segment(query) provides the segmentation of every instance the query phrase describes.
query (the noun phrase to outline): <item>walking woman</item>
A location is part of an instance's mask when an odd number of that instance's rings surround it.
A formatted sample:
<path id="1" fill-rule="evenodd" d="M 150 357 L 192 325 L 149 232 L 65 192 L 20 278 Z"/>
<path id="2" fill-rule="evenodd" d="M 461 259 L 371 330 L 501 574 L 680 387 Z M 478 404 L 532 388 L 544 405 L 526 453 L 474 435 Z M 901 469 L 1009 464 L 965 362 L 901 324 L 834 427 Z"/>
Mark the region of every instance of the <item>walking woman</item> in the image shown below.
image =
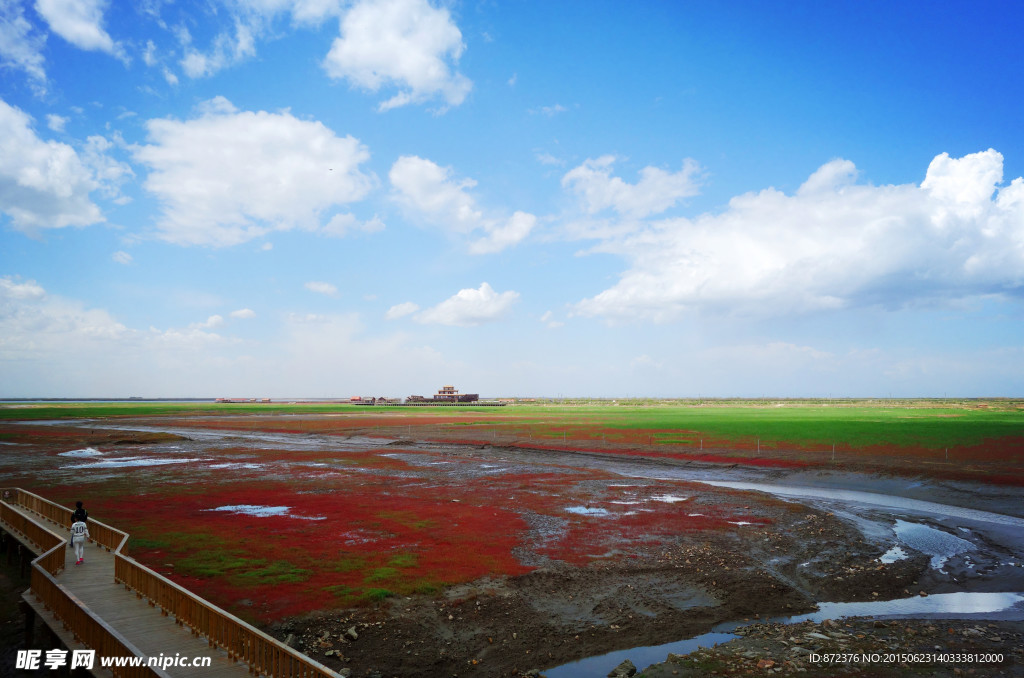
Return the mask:
<path id="1" fill-rule="evenodd" d="M 71 537 L 77 560 L 75 564 L 78 565 L 83 564 L 84 558 L 85 541 L 90 537 L 87 525 L 84 520 L 78 519 L 71 525 Z"/>

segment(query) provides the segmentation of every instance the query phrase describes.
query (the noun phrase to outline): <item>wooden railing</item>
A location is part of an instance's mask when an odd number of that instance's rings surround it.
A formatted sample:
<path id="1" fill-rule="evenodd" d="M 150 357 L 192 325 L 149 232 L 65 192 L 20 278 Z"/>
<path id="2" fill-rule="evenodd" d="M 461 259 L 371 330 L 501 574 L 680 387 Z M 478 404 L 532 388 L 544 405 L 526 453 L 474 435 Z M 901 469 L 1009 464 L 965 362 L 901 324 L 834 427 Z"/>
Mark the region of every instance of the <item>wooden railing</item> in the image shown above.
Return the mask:
<path id="1" fill-rule="evenodd" d="M 67 540 L 14 509 L 15 503 L 38 513 L 56 525 L 64 525 L 63 511 L 70 515 L 70 510 L 19 489 L 5 489 L 0 492 L 0 519 L 7 528 L 17 533 L 31 543 L 41 554 L 32 561 L 30 589 L 43 606 L 53 614 L 76 639 L 97 652 L 97 656 L 144 656 L 136 647 L 93 613 L 58 583 L 54 576 L 64 568 Z M 155 667 L 125 667 L 111 667 L 111 672 L 118 678 L 170 678 L 169 674 Z"/>
<path id="2" fill-rule="evenodd" d="M 173 615 L 178 622 L 228 652 L 230 658 L 247 664 L 254 673 L 275 678 L 338 678 L 338 674 L 305 655 L 273 638 L 128 557 L 117 552 L 115 556 L 115 579 L 159 607 L 163 613 Z"/>
<path id="3" fill-rule="evenodd" d="M 35 522 L 17 511 L 7 502 L 3 502 L 0 506 L 0 520 L 6 523 L 8 527 L 33 545 L 35 551 L 46 554 L 37 559 L 49 573 L 55 574 L 64 566 L 63 552 L 55 547 L 65 545 L 67 540 Z M 52 556 L 45 558 L 52 553 L 60 554 L 61 558 Z"/>
<path id="4" fill-rule="evenodd" d="M 162 613 L 174 615 L 176 621 L 226 651 L 230 658 L 248 665 L 251 673 L 276 678 L 341 678 L 338 674 L 300 652 L 284 644 L 125 555 L 120 552 L 128 537 L 127 533 L 90 519 L 89 528 L 93 540 L 113 551 L 115 566 L 114 579 L 161 609 Z M 41 562 L 53 567 L 58 559 L 63 568 L 65 539 L 34 523 L 9 507 L 3 505 L 5 522 L 10 513 L 14 526 L 25 524 L 43 532 L 60 542 L 33 562 L 32 589 L 45 605 L 87 645 L 99 651 L 101 647 L 81 637 L 79 633 L 87 633 L 114 654 L 142 656 L 129 642 L 91 613 L 56 582 L 52 575 L 59 571 L 44 568 Z M 2 490 L 3 497 L 40 514 L 58 525 L 69 524 L 72 511 L 24 490 Z M 141 673 L 118 673 L 133 678 L 140 676 L 167 675 L 154 669 Z"/>
<path id="5" fill-rule="evenodd" d="M 63 562 L 63 543 L 33 562 L 31 589 L 49 611 L 60 620 L 66 629 L 70 630 L 78 641 L 96 652 L 96 657 L 144 657 L 143 653 L 130 642 L 96 615 L 58 583 L 54 577 L 40 567 L 35 567 L 36 563 L 56 552 Z M 110 671 L 119 678 L 171 678 L 167 672 L 156 667 L 142 666 L 110 667 Z"/>
<path id="6" fill-rule="evenodd" d="M 71 525 L 73 510 L 29 492 L 17 488 L 3 489 L 4 500 L 19 505 L 40 515 L 50 522 L 68 529 Z M 88 522 L 91 541 L 105 548 L 109 551 L 116 551 L 120 549 L 128 538 L 128 534 L 90 518 Z"/>

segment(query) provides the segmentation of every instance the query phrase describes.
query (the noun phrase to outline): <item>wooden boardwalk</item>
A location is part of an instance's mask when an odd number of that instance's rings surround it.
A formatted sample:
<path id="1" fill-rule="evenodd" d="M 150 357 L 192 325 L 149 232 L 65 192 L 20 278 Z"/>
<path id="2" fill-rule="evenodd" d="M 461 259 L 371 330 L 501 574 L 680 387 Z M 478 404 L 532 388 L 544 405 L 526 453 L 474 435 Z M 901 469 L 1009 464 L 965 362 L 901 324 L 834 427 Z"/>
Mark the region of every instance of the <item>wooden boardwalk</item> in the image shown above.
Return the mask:
<path id="1" fill-rule="evenodd" d="M 211 667 L 170 667 L 164 670 L 171 676 L 200 676 L 244 678 L 249 675 L 248 666 L 231 660 L 225 650 L 211 646 L 206 639 L 194 635 L 156 608 L 114 580 L 114 555 L 95 543 L 85 545 L 85 562 L 81 565 L 75 565 L 74 549 L 66 548 L 64 571 L 57 576 L 57 581 L 94 613 L 115 629 L 147 657 L 174 656 L 178 654 L 191 660 L 198 657 L 211 657 Z M 18 512 L 37 522 L 45 523 L 39 515 L 21 507 L 15 507 Z M 29 601 L 38 611 L 42 601 Z"/>
<path id="2" fill-rule="evenodd" d="M 113 675 L 138 675 L 183 677 L 242 678 L 255 673 L 277 678 L 340 678 L 337 674 L 246 625 L 173 584 L 167 583 L 219 615 L 240 626 L 251 647 L 253 635 L 261 636 L 262 649 L 259 657 L 246 662 L 246 649 L 231 651 L 212 640 L 218 635 L 213 631 L 205 638 L 200 625 L 185 623 L 133 590 L 126 589 L 126 583 L 115 581 L 115 558 L 125 559 L 95 541 L 86 545 L 83 565 L 75 565 L 74 549 L 64 547 L 63 570 L 57 570 L 53 578 L 79 608 L 84 608 L 106 626 L 140 657 L 179 657 L 187 660 L 187 665 L 141 670 L 113 670 Z M 55 524 L 51 518 L 13 502 L 5 502 L 5 509 L 12 509 L 17 515 L 7 514 L 7 520 L 0 518 L 0 526 L 38 555 L 44 550 L 27 535 L 28 527 L 22 523 L 20 532 L 13 524 L 21 516 L 43 529 L 67 539 L 66 528 Z M 71 650 L 85 648 L 74 636 L 85 635 L 50 608 L 35 591 L 38 572 L 33 572 L 33 587 L 25 593 L 25 599 Z M 102 651 L 98 650 L 93 675 L 110 676 L 111 672 L 100 669 Z M 203 657 L 209 657 L 209 666 L 193 666 L 193 661 Z M 76 617 L 65 610 L 64 617 Z M 267 644 L 280 646 L 265 650 Z"/>

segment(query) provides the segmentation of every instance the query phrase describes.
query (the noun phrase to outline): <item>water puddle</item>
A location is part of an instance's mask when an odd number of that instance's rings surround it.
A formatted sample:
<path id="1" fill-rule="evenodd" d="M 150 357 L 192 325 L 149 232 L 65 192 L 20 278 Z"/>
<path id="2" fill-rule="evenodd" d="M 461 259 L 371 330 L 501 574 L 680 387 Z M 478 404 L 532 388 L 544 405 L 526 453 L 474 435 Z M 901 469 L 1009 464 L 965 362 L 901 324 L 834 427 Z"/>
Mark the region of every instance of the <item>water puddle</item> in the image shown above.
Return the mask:
<path id="1" fill-rule="evenodd" d="M 63 468 L 70 469 L 95 469 L 152 466 L 196 462 L 204 460 L 197 458 L 164 458 L 142 457 L 121 457 L 119 458 L 113 458 L 87 463 L 69 465 Z"/>
<path id="2" fill-rule="evenodd" d="M 685 501 L 691 498 L 688 496 L 666 495 L 657 495 L 651 497 L 651 500 L 660 502 L 669 503 L 675 503 Z"/>
<path id="3" fill-rule="evenodd" d="M 295 515 L 290 513 L 291 507 L 287 506 L 238 505 L 227 505 L 209 509 L 204 509 L 204 511 L 218 512 L 227 512 L 258 517 L 283 516 L 296 519 L 309 520 L 325 520 L 326 516 L 309 516 Z"/>
<path id="4" fill-rule="evenodd" d="M 668 653 L 687 654 L 703 647 L 710 648 L 717 644 L 727 642 L 738 636 L 731 633 L 708 633 L 695 638 L 666 644 L 611 652 L 601 656 L 591 657 L 550 669 L 541 672 L 549 678 L 590 678 L 607 675 L 610 670 L 626 659 L 630 660 L 640 669 L 665 660 Z"/>
<path id="5" fill-rule="evenodd" d="M 264 464 L 240 462 L 225 462 L 223 463 L 211 464 L 206 468 L 215 470 L 234 469 L 254 470 L 264 468 Z"/>
<path id="6" fill-rule="evenodd" d="M 949 558 L 962 553 L 975 550 L 975 546 L 970 542 L 943 531 L 926 525 L 897 520 L 893 529 L 898 539 L 905 545 L 913 549 L 931 556 L 931 567 L 941 572 L 944 565 Z"/>
<path id="7" fill-rule="evenodd" d="M 227 505 L 209 509 L 205 509 L 205 511 L 218 512 L 227 512 L 260 517 L 287 515 L 292 507 L 286 506 L 239 505 Z"/>
<path id="8" fill-rule="evenodd" d="M 900 546 L 894 546 L 881 556 L 879 557 L 879 561 L 886 564 L 890 564 L 902 560 L 906 560 L 909 556 Z"/>
<path id="9" fill-rule="evenodd" d="M 573 506 L 565 508 L 565 511 L 571 513 L 581 515 L 601 516 L 605 516 L 609 514 L 608 510 L 601 508 L 594 508 L 582 506 Z"/>
<path id="10" fill-rule="evenodd" d="M 1024 619 L 1024 593 L 966 593 L 962 592 L 893 600 L 850 603 L 819 603 L 819 611 L 801 615 L 769 619 L 764 621 L 784 624 L 859 616 L 882 618 L 912 617 L 917 618 L 930 615 L 940 615 L 945 618 L 971 618 L 988 619 L 1001 618 Z M 566 664 L 542 672 L 549 678 L 589 678 L 606 675 L 613 668 L 628 658 L 640 669 L 664 661 L 669 653 L 684 655 L 703 647 L 708 648 L 741 637 L 733 631 L 750 622 L 731 622 L 716 626 L 711 632 L 687 639 L 654 646 L 648 646 L 616 651 Z"/>
<path id="11" fill-rule="evenodd" d="M 774 622 L 795 623 L 806 621 L 818 622 L 828 619 L 865 616 L 882 618 L 891 617 L 920 617 L 928 615 L 941 615 L 946 618 L 985 615 L 1013 610 L 1017 616 L 1024 619 L 1024 593 L 1000 592 L 957 592 L 885 601 L 877 601 L 838 603 L 819 603 L 819 611 L 797 616 L 770 620 Z"/>
<path id="12" fill-rule="evenodd" d="M 88 457 L 103 456 L 102 452 L 94 448 L 87 448 L 74 450 L 58 453 L 57 456 L 72 457 Z"/>

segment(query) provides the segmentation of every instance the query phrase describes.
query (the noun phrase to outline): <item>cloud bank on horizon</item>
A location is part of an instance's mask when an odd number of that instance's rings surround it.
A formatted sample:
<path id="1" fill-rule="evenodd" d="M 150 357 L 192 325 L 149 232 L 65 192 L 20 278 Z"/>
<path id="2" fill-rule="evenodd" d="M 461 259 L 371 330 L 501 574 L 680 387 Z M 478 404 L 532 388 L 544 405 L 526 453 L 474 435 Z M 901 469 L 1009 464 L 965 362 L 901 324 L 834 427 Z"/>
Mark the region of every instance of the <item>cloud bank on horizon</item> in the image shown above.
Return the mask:
<path id="1" fill-rule="evenodd" d="M 1024 131 L 1018 123 L 1024 88 L 1013 74 L 1024 10 L 1009 2 L 999 18 L 982 12 L 955 20 L 919 10 L 878 6 L 902 41 L 845 2 L 800 13 L 750 8 L 621 7 L 608 3 L 571 37 L 557 28 L 583 20 L 581 7 L 495 7 L 413 0 L 216 0 L 212 5 L 147 3 L 131 8 L 95 0 L 0 1 L 0 397 L 407 394 L 451 382 L 488 395 L 1021 395 L 1024 377 Z M 952 39 L 988 35 L 983 47 Z"/>

